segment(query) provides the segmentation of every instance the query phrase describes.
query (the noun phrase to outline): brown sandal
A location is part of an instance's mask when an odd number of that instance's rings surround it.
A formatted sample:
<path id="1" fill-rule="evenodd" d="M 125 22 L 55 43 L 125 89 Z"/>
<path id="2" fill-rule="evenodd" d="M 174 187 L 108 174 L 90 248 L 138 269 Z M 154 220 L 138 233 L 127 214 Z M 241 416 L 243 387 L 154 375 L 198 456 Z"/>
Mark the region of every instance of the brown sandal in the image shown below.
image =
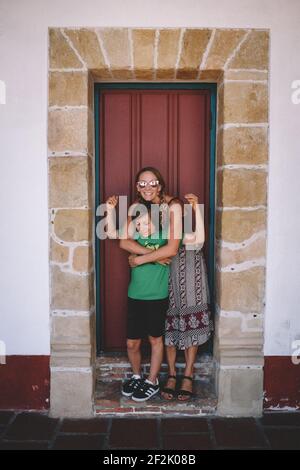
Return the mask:
<path id="1" fill-rule="evenodd" d="M 178 401 L 187 401 L 194 397 L 194 393 L 190 391 L 182 389 L 180 389 L 177 393 L 177 395 Z M 193 382 L 193 378 L 188 376 L 183 376 L 182 380 L 187 379 Z M 180 396 L 185 396 L 189 398 L 182 400 L 180 400 L 178 397 Z"/>

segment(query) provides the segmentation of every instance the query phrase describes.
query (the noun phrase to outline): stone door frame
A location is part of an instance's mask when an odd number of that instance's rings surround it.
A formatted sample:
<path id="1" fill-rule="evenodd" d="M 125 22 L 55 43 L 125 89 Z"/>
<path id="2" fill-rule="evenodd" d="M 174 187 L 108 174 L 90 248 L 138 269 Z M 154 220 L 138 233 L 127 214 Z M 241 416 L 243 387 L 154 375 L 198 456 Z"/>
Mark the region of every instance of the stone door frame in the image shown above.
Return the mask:
<path id="1" fill-rule="evenodd" d="M 214 352 L 217 368 L 218 415 L 245 416 L 261 416 L 263 403 L 263 321 L 265 301 L 265 275 L 268 161 L 269 69 L 269 29 L 146 28 L 49 28 L 48 110 L 49 240 L 50 272 L 51 377 L 50 390 L 50 415 L 55 416 L 88 417 L 94 415 L 93 400 L 95 385 L 96 336 L 95 327 L 95 196 L 94 82 L 215 82 L 217 87 L 216 223 L 216 320 Z"/>

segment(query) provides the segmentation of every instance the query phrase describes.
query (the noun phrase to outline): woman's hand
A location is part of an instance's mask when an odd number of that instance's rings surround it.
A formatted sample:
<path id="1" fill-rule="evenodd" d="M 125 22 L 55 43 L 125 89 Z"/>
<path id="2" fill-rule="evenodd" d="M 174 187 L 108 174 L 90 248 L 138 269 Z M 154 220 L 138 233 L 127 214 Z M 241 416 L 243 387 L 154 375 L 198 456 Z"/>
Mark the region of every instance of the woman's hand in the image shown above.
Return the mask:
<path id="1" fill-rule="evenodd" d="M 192 206 L 193 210 L 195 211 L 199 200 L 198 197 L 199 196 L 194 195 L 196 194 L 190 193 L 184 196 Z"/>
<path id="2" fill-rule="evenodd" d="M 170 258 L 165 258 L 159 261 L 156 262 L 163 265 L 169 265 L 171 263 L 172 259 Z"/>
<path id="3" fill-rule="evenodd" d="M 136 267 L 140 265 L 139 262 L 139 256 L 135 254 L 131 254 L 128 258 L 129 264 L 131 268 L 132 268 Z"/>
<path id="4" fill-rule="evenodd" d="M 118 203 L 118 196 L 114 195 L 110 197 L 109 197 L 106 202 L 107 210 L 109 211 L 114 210 Z"/>

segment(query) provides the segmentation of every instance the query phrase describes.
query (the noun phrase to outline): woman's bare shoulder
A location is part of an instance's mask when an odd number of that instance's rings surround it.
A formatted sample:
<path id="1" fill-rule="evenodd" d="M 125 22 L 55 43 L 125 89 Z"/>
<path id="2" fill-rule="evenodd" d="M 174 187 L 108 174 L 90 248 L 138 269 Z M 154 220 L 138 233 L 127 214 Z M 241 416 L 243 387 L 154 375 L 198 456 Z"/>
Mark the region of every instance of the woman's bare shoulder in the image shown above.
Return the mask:
<path id="1" fill-rule="evenodd" d="M 168 204 L 173 200 L 179 199 L 175 196 L 169 195 L 170 194 L 165 194 L 164 197 L 166 203 Z"/>
<path id="2" fill-rule="evenodd" d="M 183 208 L 184 203 L 181 199 L 181 198 L 177 196 L 173 196 L 167 195 L 165 198 L 166 202 L 169 206 L 170 207 L 179 207 Z"/>

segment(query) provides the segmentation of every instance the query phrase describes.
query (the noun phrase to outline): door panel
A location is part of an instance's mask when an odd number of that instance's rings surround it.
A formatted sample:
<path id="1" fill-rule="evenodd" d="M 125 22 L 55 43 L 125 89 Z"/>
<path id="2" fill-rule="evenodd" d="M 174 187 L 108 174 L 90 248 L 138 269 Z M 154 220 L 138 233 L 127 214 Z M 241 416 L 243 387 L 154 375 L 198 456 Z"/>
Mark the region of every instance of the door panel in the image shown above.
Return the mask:
<path id="1" fill-rule="evenodd" d="M 179 119 L 178 128 L 178 157 L 178 185 L 176 189 L 181 198 L 188 193 L 193 193 L 199 196 L 199 203 L 204 203 L 206 240 L 208 239 L 209 229 L 208 219 L 209 211 L 209 120 L 210 116 L 207 95 L 199 94 L 184 94 L 179 97 L 179 104 L 178 115 Z M 207 257 L 208 244 L 205 244 L 204 251 Z"/>
<path id="2" fill-rule="evenodd" d="M 100 117 L 99 122 L 99 136 L 100 174 L 96 176 L 99 180 L 101 202 L 105 201 L 111 194 L 127 195 L 130 203 L 135 197 L 134 181 L 135 175 L 139 169 L 145 166 L 156 166 L 165 178 L 168 193 L 182 197 L 190 191 L 199 196 L 199 202 L 205 204 L 205 222 L 206 240 L 208 240 L 209 228 L 209 140 L 210 94 L 209 90 L 192 90 L 102 89 L 99 100 Z M 129 279 L 128 254 L 119 248 L 117 240 L 105 240 L 100 242 L 100 260 L 101 264 L 100 277 L 102 326 L 101 324 L 102 350 L 109 351 L 125 351 L 126 341 L 126 325 L 127 291 Z M 208 264 L 208 243 L 204 244 L 204 253 Z"/>

